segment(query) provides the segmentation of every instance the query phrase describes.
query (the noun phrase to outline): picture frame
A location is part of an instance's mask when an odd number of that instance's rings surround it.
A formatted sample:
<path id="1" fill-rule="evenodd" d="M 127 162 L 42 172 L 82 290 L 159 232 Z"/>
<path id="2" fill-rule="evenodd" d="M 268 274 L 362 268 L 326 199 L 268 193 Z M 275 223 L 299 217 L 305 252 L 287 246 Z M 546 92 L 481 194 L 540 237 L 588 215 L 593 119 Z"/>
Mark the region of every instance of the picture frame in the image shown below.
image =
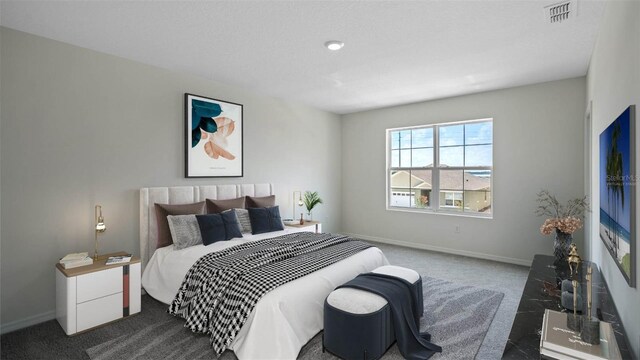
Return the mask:
<path id="1" fill-rule="evenodd" d="M 631 105 L 622 112 L 600 135 L 599 156 L 600 160 L 599 171 L 600 186 L 599 190 L 600 200 L 599 234 L 601 239 L 630 287 L 636 287 L 636 275 L 637 269 L 636 248 L 637 226 L 635 222 L 636 217 L 636 190 L 637 182 L 636 169 L 635 118 L 636 114 L 635 105 Z"/>
<path id="2" fill-rule="evenodd" d="M 193 94 L 185 93 L 185 178 L 243 177 L 243 105 L 221 100 Z"/>

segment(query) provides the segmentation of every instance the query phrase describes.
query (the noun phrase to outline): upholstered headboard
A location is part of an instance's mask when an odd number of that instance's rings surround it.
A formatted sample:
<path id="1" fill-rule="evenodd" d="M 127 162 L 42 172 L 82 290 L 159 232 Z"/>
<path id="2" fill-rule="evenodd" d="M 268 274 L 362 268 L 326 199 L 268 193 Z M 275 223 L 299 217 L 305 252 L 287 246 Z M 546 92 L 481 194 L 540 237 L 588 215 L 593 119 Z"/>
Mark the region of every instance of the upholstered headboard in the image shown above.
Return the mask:
<path id="1" fill-rule="evenodd" d="M 268 196 L 274 194 L 273 184 L 240 184 L 236 185 L 185 186 L 140 188 L 140 253 L 143 271 L 156 248 L 158 229 L 154 203 L 169 204 L 183 204 L 203 201 L 208 198 L 220 200 L 237 198 L 243 196 Z"/>

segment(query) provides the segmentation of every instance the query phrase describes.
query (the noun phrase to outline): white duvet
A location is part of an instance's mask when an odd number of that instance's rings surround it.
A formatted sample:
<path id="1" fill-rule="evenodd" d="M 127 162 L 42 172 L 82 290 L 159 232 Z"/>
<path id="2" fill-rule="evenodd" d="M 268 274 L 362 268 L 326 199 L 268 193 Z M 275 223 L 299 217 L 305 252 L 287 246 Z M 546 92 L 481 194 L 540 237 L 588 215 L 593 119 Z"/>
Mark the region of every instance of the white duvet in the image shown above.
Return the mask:
<path id="1" fill-rule="evenodd" d="M 295 359 L 302 347 L 323 328 L 323 308 L 325 299 L 333 289 L 360 274 L 389 263 L 380 249 L 372 247 L 320 270 L 285 284 L 268 293 L 259 301 L 242 329 L 233 342 L 231 347 L 239 359 Z M 167 304 L 172 302 L 188 270 L 201 256 L 249 241 L 254 241 L 279 236 L 293 231 L 286 229 L 282 231 L 256 235 L 243 234 L 244 238 L 215 243 L 208 246 L 199 245 L 181 250 L 174 250 L 173 245 L 156 250 L 145 269 L 142 278 L 142 284 L 147 293 L 156 299 Z"/>

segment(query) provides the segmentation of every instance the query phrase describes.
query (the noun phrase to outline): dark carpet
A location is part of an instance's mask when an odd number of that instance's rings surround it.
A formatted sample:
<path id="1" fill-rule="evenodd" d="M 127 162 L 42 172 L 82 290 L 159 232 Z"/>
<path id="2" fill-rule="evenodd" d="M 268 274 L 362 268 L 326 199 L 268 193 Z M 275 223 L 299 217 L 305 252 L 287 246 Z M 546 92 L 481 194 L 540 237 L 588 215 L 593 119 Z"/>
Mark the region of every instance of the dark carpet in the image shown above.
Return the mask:
<path id="1" fill-rule="evenodd" d="M 134 334 L 154 325 L 163 318 L 174 318 L 166 313 L 167 305 L 155 300 L 146 294 L 142 299 L 142 312 L 124 319 L 106 325 L 88 332 L 68 337 L 55 319 L 33 326 L 2 335 L 0 339 L 0 358 L 10 360 L 35 359 L 90 359 L 85 350 L 95 346 L 114 339 L 126 334 Z"/>
<path id="2" fill-rule="evenodd" d="M 432 341 L 443 347 L 443 353 L 435 355 L 432 359 L 474 359 L 503 297 L 502 293 L 466 285 L 461 285 L 438 279 L 423 277 L 425 315 L 421 322 L 421 328 L 433 334 Z M 209 337 L 191 332 L 183 327 L 183 321 L 164 313 L 157 315 L 157 321 L 141 330 L 130 333 L 124 333 L 99 345 L 89 348 L 87 352 L 92 360 L 131 359 L 157 359 L 161 358 L 182 360 L 197 359 L 214 359 L 213 352 L 209 345 Z M 335 357 L 321 351 L 321 335 L 316 335 L 299 353 L 299 359 L 331 359 Z M 385 354 L 384 359 L 402 359 L 397 347 L 395 345 Z M 226 351 L 220 359 L 235 359 L 234 353 Z M 150 311 L 143 307 L 144 312 Z"/>

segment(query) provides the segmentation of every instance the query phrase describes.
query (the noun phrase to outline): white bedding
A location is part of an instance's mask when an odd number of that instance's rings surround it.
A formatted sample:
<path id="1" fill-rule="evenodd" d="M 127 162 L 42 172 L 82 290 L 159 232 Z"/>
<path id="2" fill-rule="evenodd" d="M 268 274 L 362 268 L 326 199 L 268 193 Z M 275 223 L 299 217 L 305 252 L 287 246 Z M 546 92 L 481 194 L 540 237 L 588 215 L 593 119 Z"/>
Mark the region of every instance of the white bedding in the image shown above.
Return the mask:
<path id="1" fill-rule="evenodd" d="M 333 289 L 360 274 L 388 264 L 387 260 L 382 251 L 375 247 L 370 248 L 332 265 L 281 286 L 266 294 L 258 303 L 247 321 L 233 343 L 232 348 L 239 359 L 295 359 L 302 347 L 323 328 L 323 311 L 324 301 Z M 200 245 L 181 250 L 174 250 L 173 246 L 157 249 L 147 265 L 142 276 L 142 284 L 148 294 L 166 304 L 172 302 L 188 270 L 201 256 L 249 241 L 253 241 L 278 236 L 294 231 L 286 228 L 286 230 L 257 235 L 243 234 L 244 238 L 215 243 L 208 246 Z"/>

